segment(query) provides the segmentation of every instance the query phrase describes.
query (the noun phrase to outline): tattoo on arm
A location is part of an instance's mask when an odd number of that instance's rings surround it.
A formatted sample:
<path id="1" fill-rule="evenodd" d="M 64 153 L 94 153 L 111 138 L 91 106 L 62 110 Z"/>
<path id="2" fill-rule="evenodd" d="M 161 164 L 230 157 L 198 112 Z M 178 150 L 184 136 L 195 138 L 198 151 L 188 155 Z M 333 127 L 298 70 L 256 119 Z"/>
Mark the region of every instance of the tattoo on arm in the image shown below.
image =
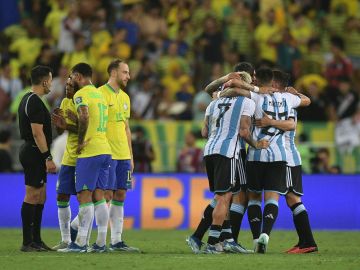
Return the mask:
<path id="1" fill-rule="evenodd" d="M 241 116 L 240 123 L 240 132 L 239 130 L 240 137 L 242 137 L 248 144 L 254 148 L 257 148 L 257 144 L 256 141 L 254 141 L 251 135 L 250 129 L 251 125 L 251 117 L 249 116 Z"/>
<path id="2" fill-rule="evenodd" d="M 88 107 L 84 106 L 80 106 L 78 110 L 79 117 L 78 118 L 78 144 L 82 144 L 84 141 L 86 133 L 88 128 L 89 120 L 89 116 Z"/>
<path id="3" fill-rule="evenodd" d="M 205 90 L 211 97 L 212 95 L 212 93 L 216 91 L 221 85 L 225 83 L 226 76 L 224 76 L 220 78 L 213 81 L 209 84 L 206 86 Z"/>

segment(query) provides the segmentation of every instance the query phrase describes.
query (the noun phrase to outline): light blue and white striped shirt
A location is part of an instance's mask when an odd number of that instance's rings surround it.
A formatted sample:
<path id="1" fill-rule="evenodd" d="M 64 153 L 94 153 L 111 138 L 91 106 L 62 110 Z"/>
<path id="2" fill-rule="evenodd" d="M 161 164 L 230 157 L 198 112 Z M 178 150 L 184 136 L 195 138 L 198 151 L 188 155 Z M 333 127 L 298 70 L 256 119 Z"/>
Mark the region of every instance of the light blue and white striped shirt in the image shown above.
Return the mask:
<path id="1" fill-rule="evenodd" d="M 267 149 L 256 149 L 250 146 L 247 158 L 251 161 L 270 162 L 283 161 L 287 160 L 285 148 L 285 141 L 284 132 L 274 127 L 268 127 L 264 128 L 254 127 L 252 134 L 253 140 L 258 141 L 264 139 L 268 140 L 271 143 Z M 265 95 L 251 92 L 251 99 L 255 101 L 256 106 L 255 113 L 255 118 L 262 118 L 264 112 L 273 119 L 280 120 L 287 120 L 289 116 L 290 110 L 299 106 L 301 101 L 300 97 L 287 93 L 283 93 L 277 92 L 271 95 L 267 94 Z"/>
<path id="2" fill-rule="evenodd" d="M 291 167 L 298 166 L 302 164 L 301 161 L 301 157 L 299 152 L 295 144 L 296 130 L 297 129 L 290 131 L 286 131 L 284 135 L 285 137 L 285 145 L 286 153 L 287 165 Z M 292 109 L 289 116 L 294 119 L 296 126 L 297 124 L 297 111 L 294 109 Z"/>
<path id="3" fill-rule="evenodd" d="M 245 149 L 245 142 L 239 136 L 240 117 L 244 115 L 252 117 L 255 110 L 255 103 L 251 100 L 245 97 L 237 97 L 235 98 L 222 98 L 212 101 L 206 109 L 205 117 L 207 117 L 208 125 L 208 140 L 205 146 L 204 152 L 204 156 L 219 154 L 230 158 L 234 157 L 239 158 L 239 153 L 241 149 Z"/>

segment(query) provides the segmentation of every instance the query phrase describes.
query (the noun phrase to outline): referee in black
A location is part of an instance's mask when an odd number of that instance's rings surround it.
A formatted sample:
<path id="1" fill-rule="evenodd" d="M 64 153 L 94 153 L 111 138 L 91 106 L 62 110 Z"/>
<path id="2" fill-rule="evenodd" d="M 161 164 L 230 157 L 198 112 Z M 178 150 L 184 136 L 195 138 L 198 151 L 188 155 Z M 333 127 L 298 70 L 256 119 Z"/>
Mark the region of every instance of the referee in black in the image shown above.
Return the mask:
<path id="1" fill-rule="evenodd" d="M 41 99 L 41 97 L 49 93 L 52 81 L 52 73 L 50 68 L 45 66 L 36 66 L 31 71 L 31 78 L 32 88 L 30 92 L 24 95 L 20 103 L 18 111 L 19 123 L 19 127 L 21 138 L 25 141 L 20 150 L 19 159 L 24 169 L 26 191 L 21 211 L 23 231 L 23 244 L 20 250 L 25 252 L 34 251 L 45 251 L 52 250 L 41 240 L 41 226 L 43 209 L 46 198 L 46 192 L 47 172 L 52 173 L 56 172 L 56 167 L 52 159 L 50 152 L 50 146 L 52 142 L 51 121 L 51 115 Z"/>

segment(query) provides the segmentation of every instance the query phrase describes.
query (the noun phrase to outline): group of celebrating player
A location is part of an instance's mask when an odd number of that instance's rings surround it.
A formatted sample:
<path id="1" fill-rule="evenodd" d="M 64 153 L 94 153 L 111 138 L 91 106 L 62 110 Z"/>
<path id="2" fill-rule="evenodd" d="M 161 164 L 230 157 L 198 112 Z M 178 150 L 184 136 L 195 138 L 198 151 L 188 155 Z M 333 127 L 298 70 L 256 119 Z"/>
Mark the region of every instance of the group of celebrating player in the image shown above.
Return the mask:
<path id="1" fill-rule="evenodd" d="M 285 195 L 287 204 L 293 213 L 293 220 L 299 239 L 298 243 L 285 252 L 290 253 L 309 253 L 319 251 L 313 237 L 306 209 L 301 200 L 303 194 L 302 183 L 301 157 L 295 145 L 295 133 L 297 121 L 296 107 L 307 106 L 311 103 L 309 98 L 299 93 L 293 87 L 288 87 L 289 75 L 279 70 L 272 70 L 268 68 L 260 68 L 256 72 L 251 64 L 246 62 L 240 62 L 233 72 L 210 83 L 205 90 L 214 98 L 206 110 L 202 131 L 202 135 L 208 139 L 204 152 L 204 158 L 211 191 L 215 194 L 213 199 L 205 209 L 203 216 L 195 232 L 186 241 L 194 253 L 221 253 L 225 252 L 242 253 L 265 253 L 269 242 L 269 237 L 278 214 L 278 201 L 280 195 Z M 238 243 L 238 237 L 243 217 L 246 209 L 253 238 L 254 250 L 248 250 Z M 201 240 L 209 228 L 209 234 L 206 246 Z M 264 192 L 264 207 L 262 211 L 262 196 Z M 249 146 L 246 153 L 246 142 Z"/>
<path id="2" fill-rule="evenodd" d="M 131 144 L 131 134 L 128 121 L 130 114 L 130 100 L 128 95 L 123 91 L 130 77 L 128 64 L 120 60 L 113 60 L 108 67 L 109 81 L 98 89 L 91 83 L 92 73 L 92 67 L 85 63 L 79 63 L 73 67 L 66 84 L 66 97 L 62 102 L 60 108 L 56 109 L 52 115 L 52 121 L 59 132 L 68 131 L 68 137 L 57 184 L 57 193 L 58 217 L 62 241 L 52 249 L 62 252 L 103 252 L 107 250 L 114 251 L 139 251 L 139 249 L 126 245 L 122 238 L 124 219 L 124 202 L 126 195 L 126 190 L 131 187 L 131 175 L 134 168 Z M 79 213 L 71 222 L 70 195 L 76 195 L 79 203 Z M 89 247 L 89 243 L 94 217 L 96 222 L 98 232 L 96 242 Z M 108 249 L 106 246 L 106 239 L 109 222 L 111 231 L 111 241 Z"/>

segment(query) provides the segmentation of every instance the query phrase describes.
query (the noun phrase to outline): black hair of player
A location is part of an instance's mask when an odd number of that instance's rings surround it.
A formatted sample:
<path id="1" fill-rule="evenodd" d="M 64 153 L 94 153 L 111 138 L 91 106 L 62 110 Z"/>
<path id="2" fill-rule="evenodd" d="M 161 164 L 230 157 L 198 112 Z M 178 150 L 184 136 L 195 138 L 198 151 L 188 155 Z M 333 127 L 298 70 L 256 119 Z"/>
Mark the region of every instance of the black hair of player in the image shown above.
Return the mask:
<path id="1" fill-rule="evenodd" d="M 8 130 L 1 130 L 0 133 L 0 143 L 6 143 L 10 140 L 11 136 L 11 132 Z"/>
<path id="2" fill-rule="evenodd" d="M 249 73 L 252 77 L 254 74 L 255 70 L 252 64 L 248 62 L 241 62 L 237 64 L 236 64 L 234 68 L 235 73 L 236 72 L 240 72 L 243 71 Z"/>
<path id="3" fill-rule="evenodd" d="M 273 80 L 280 84 L 281 87 L 284 88 L 288 86 L 290 78 L 290 75 L 287 73 L 280 70 L 273 70 Z"/>
<path id="4" fill-rule="evenodd" d="M 71 72 L 74 73 L 78 73 L 82 75 L 83 77 L 90 78 L 92 77 L 92 69 L 90 65 L 86 63 L 78 63 L 72 68 Z"/>
<path id="5" fill-rule="evenodd" d="M 257 70 L 256 71 L 257 82 L 262 85 L 266 85 L 270 84 L 273 79 L 273 72 L 270 68 L 266 67 L 262 67 Z"/>
<path id="6" fill-rule="evenodd" d="M 31 80 L 31 84 L 34 85 L 39 85 L 46 79 L 48 79 L 49 75 L 49 73 L 52 73 L 52 69 L 46 66 L 38 65 L 39 66 L 35 66 L 31 71 L 31 76 L 30 74 Z"/>
<path id="7" fill-rule="evenodd" d="M 120 59 L 116 59 L 112 61 L 108 66 L 107 70 L 109 77 L 111 74 L 112 70 L 114 70 L 118 68 L 121 62 L 122 64 L 124 61 Z"/>

